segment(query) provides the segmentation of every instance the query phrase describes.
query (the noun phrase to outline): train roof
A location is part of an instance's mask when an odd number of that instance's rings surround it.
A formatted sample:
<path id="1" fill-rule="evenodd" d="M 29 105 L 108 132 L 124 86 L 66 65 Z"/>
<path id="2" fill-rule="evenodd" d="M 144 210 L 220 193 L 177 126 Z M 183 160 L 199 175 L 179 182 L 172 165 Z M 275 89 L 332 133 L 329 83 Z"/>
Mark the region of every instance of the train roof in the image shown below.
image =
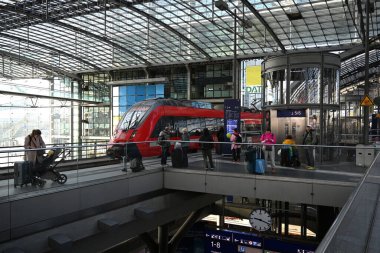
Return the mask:
<path id="1" fill-rule="evenodd" d="M 198 108 L 205 109 L 209 109 L 216 110 L 212 107 L 211 103 L 205 102 L 201 102 L 194 100 L 184 100 L 168 98 L 154 98 L 150 99 L 147 99 L 137 103 L 135 105 L 139 106 L 144 105 L 157 107 L 155 106 L 168 106 L 185 107 Z M 241 107 L 241 112 L 258 113 L 260 113 L 260 111 L 256 111 L 245 107 Z M 224 109 L 219 109 L 222 110 Z"/>
<path id="2" fill-rule="evenodd" d="M 148 105 L 153 105 L 157 106 L 164 105 L 168 106 L 187 107 L 195 107 L 192 103 L 197 101 L 186 100 L 182 100 L 167 98 L 154 98 L 152 99 L 147 99 L 138 103 L 140 106 L 141 104 Z M 206 109 L 210 109 L 212 108 L 208 108 Z"/>

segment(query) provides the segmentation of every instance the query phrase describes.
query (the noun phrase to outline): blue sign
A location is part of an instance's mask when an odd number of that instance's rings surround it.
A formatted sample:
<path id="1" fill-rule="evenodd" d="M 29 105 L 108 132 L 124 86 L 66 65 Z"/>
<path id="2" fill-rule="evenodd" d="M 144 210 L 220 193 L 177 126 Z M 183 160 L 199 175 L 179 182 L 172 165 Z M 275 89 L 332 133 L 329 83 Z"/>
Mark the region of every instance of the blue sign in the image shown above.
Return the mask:
<path id="1" fill-rule="evenodd" d="M 234 129 L 236 128 L 240 131 L 240 117 L 241 109 L 240 100 L 238 99 L 225 99 L 224 102 L 224 124 L 225 134 L 231 133 L 232 134 Z M 231 154 L 231 150 L 229 145 L 222 145 L 222 153 L 225 154 Z M 227 139 L 226 137 L 227 141 L 229 141 L 228 137 Z"/>
<path id="2" fill-rule="evenodd" d="M 306 117 L 306 110 L 304 109 L 286 109 L 282 110 L 277 110 L 277 116 L 278 118 L 283 117 Z"/>
<path id="3" fill-rule="evenodd" d="M 262 237 L 256 234 L 229 230 L 205 230 L 205 241 L 204 245 L 205 253 L 210 253 L 214 252 L 223 253 L 236 253 L 245 252 L 260 253 L 264 252 L 289 253 L 314 253 L 317 246 L 316 244 L 309 244 L 283 240 L 279 239 Z"/>

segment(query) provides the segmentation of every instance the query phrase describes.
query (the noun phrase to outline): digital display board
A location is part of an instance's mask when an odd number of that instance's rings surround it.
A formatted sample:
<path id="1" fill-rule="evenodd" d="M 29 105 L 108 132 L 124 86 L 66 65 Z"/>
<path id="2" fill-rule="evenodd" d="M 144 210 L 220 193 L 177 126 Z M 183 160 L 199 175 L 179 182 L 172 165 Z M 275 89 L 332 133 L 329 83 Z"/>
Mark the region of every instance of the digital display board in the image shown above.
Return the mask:
<path id="1" fill-rule="evenodd" d="M 306 110 L 304 109 L 286 109 L 282 110 L 277 110 L 277 117 L 306 117 Z"/>
<path id="2" fill-rule="evenodd" d="M 241 109 L 240 100 L 238 99 L 225 99 L 224 102 L 224 124 L 225 134 L 230 133 L 232 134 L 234 129 L 237 128 L 240 132 L 240 122 L 241 118 L 240 117 Z M 230 145 L 222 145 L 222 154 L 231 154 L 231 150 Z M 227 137 L 226 141 L 230 141 Z"/>
<path id="3" fill-rule="evenodd" d="M 314 253 L 317 246 L 313 244 L 299 243 L 276 239 L 262 237 L 256 234 L 235 231 L 223 230 L 205 230 L 205 253 L 275 253 Z"/>

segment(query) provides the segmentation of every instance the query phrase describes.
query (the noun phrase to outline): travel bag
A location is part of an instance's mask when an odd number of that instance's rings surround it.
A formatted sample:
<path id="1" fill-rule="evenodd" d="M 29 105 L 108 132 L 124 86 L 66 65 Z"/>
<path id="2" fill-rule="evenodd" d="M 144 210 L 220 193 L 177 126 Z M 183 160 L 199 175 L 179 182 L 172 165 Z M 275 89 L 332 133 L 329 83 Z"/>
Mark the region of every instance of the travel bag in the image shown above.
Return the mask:
<path id="1" fill-rule="evenodd" d="M 173 168 L 181 168 L 185 167 L 184 161 L 184 157 L 183 150 L 181 148 L 177 148 L 175 149 L 174 149 L 171 155 L 172 165 Z"/>
<path id="2" fill-rule="evenodd" d="M 32 165 L 30 162 L 26 161 L 20 161 L 14 163 L 14 187 L 26 185 L 29 183 L 32 183 Z"/>
<path id="3" fill-rule="evenodd" d="M 133 158 L 130 162 L 130 168 L 132 171 L 133 172 L 137 172 L 141 171 L 145 169 L 144 165 L 143 167 L 142 158 L 140 157 L 137 157 Z"/>
<path id="4" fill-rule="evenodd" d="M 264 159 L 263 158 L 262 152 L 258 152 L 256 153 L 255 168 L 255 173 L 258 174 L 265 174 L 266 166 L 266 160 Z"/>
<path id="5" fill-rule="evenodd" d="M 257 152 L 261 150 L 259 150 L 255 147 L 249 146 L 247 149 L 246 153 L 245 151 L 245 160 L 247 163 L 246 168 L 248 172 L 252 174 L 255 173 L 255 164 L 257 153 Z"/>

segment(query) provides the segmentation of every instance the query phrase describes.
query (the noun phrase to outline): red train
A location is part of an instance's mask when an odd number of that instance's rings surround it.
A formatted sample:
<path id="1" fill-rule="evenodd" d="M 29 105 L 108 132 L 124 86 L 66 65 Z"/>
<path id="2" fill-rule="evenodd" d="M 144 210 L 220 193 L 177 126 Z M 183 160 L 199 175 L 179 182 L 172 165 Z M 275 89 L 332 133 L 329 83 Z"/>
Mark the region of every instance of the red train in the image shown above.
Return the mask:
<path id="1" fill-rule="evenodd" d="M 213 134 L 223 123 L 224 111 L 222 110 L 197 108 L 192 105 L 192 101 L 183 101 L 179 100 L 158 98 L 154 99 L 145 100 L 135 104 L 128 110 L 120 121 L 115 131 L 109 147 L 107 151 L 108 155 L 114 158 L 119 158 L 125 155 L 125 143 L 128 143 L 127 148 L 128 155 L 134 156 L 139 155 L 145 157 L 161 155 L 161 147 L 156 143 L 160 132 L 166 126 L 170 126 L 171 130 L 171 137 L 172 141 L 180 139 L 182 129 L 186 127 L 188 129 L 191 140 L 199 140 L 201 130 L 207 127 Z M 254 130 L 261 129 L 262 113 L 241 112 L 241 120 L 243 128 Z M 194 151 L 198 150 L 199 144 L 195 142 L 190 144 L 189 150 Z"/>

